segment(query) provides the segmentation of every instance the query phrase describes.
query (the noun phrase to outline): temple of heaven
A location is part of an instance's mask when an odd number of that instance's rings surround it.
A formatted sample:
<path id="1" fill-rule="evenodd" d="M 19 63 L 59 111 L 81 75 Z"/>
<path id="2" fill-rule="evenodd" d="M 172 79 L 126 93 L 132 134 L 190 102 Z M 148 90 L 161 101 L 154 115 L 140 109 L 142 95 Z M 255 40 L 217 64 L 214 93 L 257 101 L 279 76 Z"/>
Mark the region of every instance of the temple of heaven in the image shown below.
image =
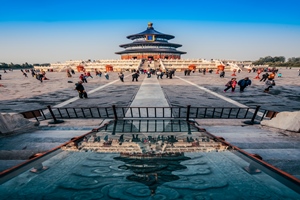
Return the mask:
<path id="1" fill-rule="evenodd" d="M 133 40 L 133 43 L 123 44 L 119 46 L 126 49 L 123 51 L 117 52 L 115 53 L 121 55 L 121 59 L 125 60 L 128 59 L 160 59 L 158 58 L 165 59 L 180 59 L 182 54 L 186 54 L 186 52 L 178 51 L 177 48 L 183 45 L 173 43 L 169 43 L 168 40 L 175 38 L 173 35 L 164 34 L 157 31 L 153 28 L 153 23 L 148 23 L 148 26 L 146 30 L 140 33 L 127 36 L 127 38 Z"/>

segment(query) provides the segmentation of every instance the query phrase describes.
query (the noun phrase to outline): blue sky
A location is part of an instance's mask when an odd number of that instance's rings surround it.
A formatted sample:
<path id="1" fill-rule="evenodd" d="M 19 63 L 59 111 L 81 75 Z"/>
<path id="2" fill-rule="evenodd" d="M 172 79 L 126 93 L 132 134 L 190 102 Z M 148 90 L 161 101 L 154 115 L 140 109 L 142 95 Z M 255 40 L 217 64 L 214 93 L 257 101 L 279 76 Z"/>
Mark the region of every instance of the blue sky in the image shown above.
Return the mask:
<path id="1" fill-rule="evenodd" d="M 13 0 L 0 0 L 0 62 L 12 63 L 51 63 L 60 61 L 85 59 L 116 59 L 120 57 L 113 52 L 121 51 L 120 44 L 130 43 L 126 36 L 144 31 L 147 27 L 147 22 L 153 22 L 153 27 L 158 31 L 176 36 L 168 42 L 178 43 L 183 45 L 179 50 L 188 52 L 181 58 L 229 59 L 240 60 L 256 60 L 261 57 L 270 56 L 300 57 L 300 14 L 299 10 L 300 0 L 271 1 L 265 0 L 213 0 L 207 1 L 197 0 L 173 1 L 169 0 L 151 1 L 116 1 L 87 0 L 83 1 L 57 0 L 29 1 Z"/>

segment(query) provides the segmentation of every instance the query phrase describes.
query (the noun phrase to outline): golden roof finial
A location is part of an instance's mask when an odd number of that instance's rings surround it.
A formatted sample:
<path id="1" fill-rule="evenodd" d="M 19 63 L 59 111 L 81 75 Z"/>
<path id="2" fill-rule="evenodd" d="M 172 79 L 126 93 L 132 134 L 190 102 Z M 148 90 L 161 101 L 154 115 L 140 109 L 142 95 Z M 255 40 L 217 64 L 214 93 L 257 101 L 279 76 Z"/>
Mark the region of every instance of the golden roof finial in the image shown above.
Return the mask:
<path id="1" fill-rule="evenodd" d="M 152 28 L 153 23 L 152 22 L 148 22 L 148 28 Z"/>

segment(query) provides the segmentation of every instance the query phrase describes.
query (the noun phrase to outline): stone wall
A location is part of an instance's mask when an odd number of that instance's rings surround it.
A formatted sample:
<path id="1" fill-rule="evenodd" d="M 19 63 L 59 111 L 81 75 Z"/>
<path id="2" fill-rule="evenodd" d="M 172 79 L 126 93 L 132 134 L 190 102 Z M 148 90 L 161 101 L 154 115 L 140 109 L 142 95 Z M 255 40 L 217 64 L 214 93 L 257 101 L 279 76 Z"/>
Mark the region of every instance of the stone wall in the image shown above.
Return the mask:
<path id="1" fill-rule="evenodd" d="M 281 112 L 276 115 L 276 117 L 275 117 L 270 120 L 265 120 L 261 121 L 261 125 L 268 126 L 281 129 L 300 133 L 300 111 L 296 111 L 294 112 Z"/>

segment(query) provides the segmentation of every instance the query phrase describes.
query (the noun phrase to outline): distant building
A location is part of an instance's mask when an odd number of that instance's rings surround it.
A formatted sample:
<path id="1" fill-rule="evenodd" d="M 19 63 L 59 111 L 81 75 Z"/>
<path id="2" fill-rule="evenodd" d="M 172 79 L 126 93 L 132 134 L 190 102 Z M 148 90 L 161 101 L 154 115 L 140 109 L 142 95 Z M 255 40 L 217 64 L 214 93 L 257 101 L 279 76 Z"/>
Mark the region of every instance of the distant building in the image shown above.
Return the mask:
<path id="1" fill-rule="evenodd" d="M 146 30 L 140 33 L 127 36 L 128 40 L 129 39 L 134 41 L 131 43 L 119 45 L 126 50 L 114 53 L 121 55 L 121 59 L 113 60 L 70 60 L 63 63 L 51 63 L 51 65 L 47 64 L 36 66 L 33 67 L 38 70 L 51 71 L 56 71 L 60 72 L 72 69 L 79 72 L 83 72 L 88 71 L 92 72 L 96 70 L 105 71 L 115 71 L 119 72 L 124 71 L 133 71 L 143 69 L 161 69 L 159 70 L 173 69 L 180 71 L 191 68 L 194 72 L 195 70 L 210 69 L 216 70 L 223 65 L 225 70 L 236 70 L 244 68 L 251 68 L 253 67 L 251 62 L 245 62 L 230 60 L 221 60 L 213 59 L 209 60 L 203 59 L 181 59 L 181 55 L 187 53 L 182 51 L 178 51 L 177 48 L 181 47 L 181 44 L 170 43 L 167 41 L 175 38 L 173 35 L 165 34 L 159 32 L 154 29 L 152 23 L 148 23 L 148 26 Z M 144 62 L 145 58 L 147 60 L 155 60 L 155 62 Z"/>
<path id="2" fill-rule="evenodd" d="M 140 33 L 127 36 L 128 39 L 133 40 L 133 42 L 128 44 L 123 44 L 119 46 L 126 50 L 115 53 L 121 55 L 121 60 L 132 59 L 152 59 L 150 60 L 157 59 L 180 59 L 182 54 L 186 54 L 186 52 L 178 51 L 177 48 L 183 46 L 180 44 L 170 43 L 167 41 L 176 37 L 166 34 L 161 33 L 157 31 L 153 28 L 152 23 L 148 23 L 148 26 L 146 30 Z"/>

